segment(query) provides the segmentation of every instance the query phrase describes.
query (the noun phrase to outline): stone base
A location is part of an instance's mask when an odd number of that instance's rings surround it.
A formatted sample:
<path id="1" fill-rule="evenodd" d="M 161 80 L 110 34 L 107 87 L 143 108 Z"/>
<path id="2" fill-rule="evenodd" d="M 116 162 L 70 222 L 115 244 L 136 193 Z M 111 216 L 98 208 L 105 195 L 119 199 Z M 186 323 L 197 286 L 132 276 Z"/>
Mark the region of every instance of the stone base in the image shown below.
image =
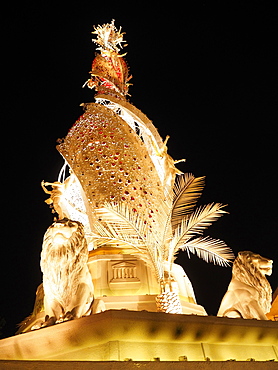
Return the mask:
<path id="1" fill-rule="evenodd" d="M 277 370 L 277 362 L 258 362 L 250 361 L 246 362 L 236 361 L 220 362 L 200 361 L 187 362 L 177 361 L 155 361 L 151 362 L 147 361 L 101 361 L 103 362 L 95 361 L 11 361 L 6 361 L 0 360 L 0 369 L 5 370 L 54 370 L 52 369 L 59 370 L 136 370 L 140 369 L 145 370 L 151 369 L 156 370 L 220 370 Z"/>
<path id="2" fill-rule="evenodd" d="M 145 295 L 119 296 L 99 297 L 95 298 L 92 310 L 94 314 L 98 313 L 102 311 L 111 310 L 123 310 L 142 311 L 157 312 L 156 294 L 147 294 Z M 198 305 L 194 303 L 190 303 L 181 299 L 182 313 L 188 315 L 197 315 L 206 316 L 207 314 L 203 306 Z M 44 320 L 46 312 L 42 311 L 35 316 L 28 319 L 24 325 L 21 325 L 17 333 L 17 334 L 29 332 L 33 326 L 39 325 Z"/>
<path id="3" fill-rule="evenodd" d="M 134 361 L 152 361 L 156 360 L 169 361 L 188 360 L 188 363 L 192 361 L 227 361 L 231 360 L 242 361 L 276 361 L 277 367 L 278 355 L 278 322 L 234 319 L 206 316 L 169 314 L 153 312 L 118 310 L 111 310 L 97 314 L 8 338 L 0 340 L 0 360 L 48 360 L 71 361 L 123 361 L 127 359 Z"/>
<path id="4" fill-rule="evenodd" d="M 157 312 L 157 307 L 156 300 L 157 294 L 150 294 L 148 295 L 143 295 L 123 296 L 119 296 L 99 297 L 99 299 L 103 301 L 107 310 L 116 309 L 122 309 L 140 311 L 144 310 L 152 312 Z M 206 316 L 207 314 L 203 306 L 181 300 L 182 310 L 182 314 L 193 315 L 199 315 Z"/>

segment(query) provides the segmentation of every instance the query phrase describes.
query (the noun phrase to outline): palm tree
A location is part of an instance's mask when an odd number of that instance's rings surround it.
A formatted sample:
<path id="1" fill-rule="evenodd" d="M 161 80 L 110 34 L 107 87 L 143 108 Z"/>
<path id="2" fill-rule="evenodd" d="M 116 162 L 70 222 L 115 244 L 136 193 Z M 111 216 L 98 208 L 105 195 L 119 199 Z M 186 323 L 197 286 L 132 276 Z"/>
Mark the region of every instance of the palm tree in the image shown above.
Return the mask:
<path id="1" fill-rule="evenodd" d="M 157 199 L 156 205 L 160 212 L 158 226 L 151 231 L 140 213 L 133 212 L 129 205 L 124 203 L 109 203 L 96 210 L 98 221 L 95 226 L 97 231 L 94 235 L 96 248 L 102 245 L 114 245 L 131 248 L 132 252 L 147 263 L 154 271 L 162 291 L 157 300 L 158 310 L 181 313 L 181 308 L 171 275 L 172 266 L 177 254 L 180 250 L 193 253 L 208 262 L 225 266 L 233 258 L 233 254 L 223 241 L 203 236 L 204 230 L 225 213 L 222 203 L 213 203 L 195 208 L 205 184 L 204 177 L 195 178 L 192 174 L 184 174 L 177 177 L 173 190 L 163 199 Z"/>

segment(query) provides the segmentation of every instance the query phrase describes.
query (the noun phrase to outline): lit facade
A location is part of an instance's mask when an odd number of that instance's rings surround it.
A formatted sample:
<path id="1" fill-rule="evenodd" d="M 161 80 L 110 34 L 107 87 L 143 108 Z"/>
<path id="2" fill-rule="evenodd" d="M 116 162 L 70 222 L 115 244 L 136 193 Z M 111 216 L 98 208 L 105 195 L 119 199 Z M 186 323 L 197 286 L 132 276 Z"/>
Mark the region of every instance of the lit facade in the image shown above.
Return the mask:
<path id="1" fill-rule="evenodd" d="M 42 181 L 42 188 L 49 197 L 46 201 L 56 215 L 44 238 L 41 261 L 44 282 L 38 289 L 34 311 L 18 331 L 25 334 L 0 341 L 0 359 L 23 360 L 100 361 L 123 361 L 127 359 L 135 361 L 226 361 L 235 360 L 278 361 L 277 322 L 265 320 L 265 312 L 256 320 L 245 320 L 239 311 L 239 319 L 208 317 L 205 309 L 196 302 L 193 286 L 181 266 L 174 263 L 177 252 L 184 251 L 196 254 L 207 261 L 226 266 L 233 258 L 232 251 L 220 240 L 203 236 L 204 230 L 225 213 L 220 202 L 196 207 L 204 186 L 204 178 L 182 173 L 176 166 L 177 162 L 167 152 L 168 137 L 164 141 L 150 120 L 127 100 L 130 75 L 124 59 L 120 52 L 124 36 L 112 23 L 94 28 L 99 52 L 93 62 L 87 86 L 96 90 L 95 102 L 83 104 L 84 112 L 57 147 L 65 162 L 57 180 L 51 183 Z M 277 298 L 268 319 L 275 320 L 277 314 Z M 256 301 L 256 286 L 252 286 L 250 300 Z"/>

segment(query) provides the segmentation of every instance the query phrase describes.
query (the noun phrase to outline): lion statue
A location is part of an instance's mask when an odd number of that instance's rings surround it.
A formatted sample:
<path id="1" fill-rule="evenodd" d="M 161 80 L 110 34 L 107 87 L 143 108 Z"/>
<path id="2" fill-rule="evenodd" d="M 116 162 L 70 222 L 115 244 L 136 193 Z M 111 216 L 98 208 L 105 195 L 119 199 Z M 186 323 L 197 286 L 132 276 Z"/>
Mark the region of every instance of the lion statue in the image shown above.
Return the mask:
<path id="1" fill-rule="evenodd" d="M 65 218 L 52 224 L 47 230 L 44 237 L 41 255 L 41 268 L 43 275 L 44 305 L 46 318 L 42 326 L 46 326 L 67 320 L 89 315 L 92 307 L 94 290 L 91 276 L 87 266 L 88 254 L 87 244 L 84 235 L 83 225 L 77 221 L 73 221 Z"/>
<path id="2" fill-rule="evenodd" d="M 271 287 L 265 275 L 271 275 L 273 261 L 271 260 L 249 251 L 243 251 L 238 253 L 238 255 L 233 264 L 232 274 L 232 278 L 227 291 L 223 298 L 218 312 L 218 316 L 222 316 L 236 318 L 252 319 L 267 320 L 266 313 L 269 313 L 271 307 L 272 293 Z"/>

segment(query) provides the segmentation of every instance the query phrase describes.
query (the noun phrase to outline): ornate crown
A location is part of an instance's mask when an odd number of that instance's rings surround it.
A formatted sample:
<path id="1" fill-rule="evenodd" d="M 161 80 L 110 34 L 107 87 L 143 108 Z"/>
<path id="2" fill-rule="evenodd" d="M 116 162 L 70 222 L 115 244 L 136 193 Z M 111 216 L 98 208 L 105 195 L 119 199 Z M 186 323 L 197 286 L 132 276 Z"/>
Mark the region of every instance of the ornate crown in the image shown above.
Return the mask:
<path id="1" fill-rule="evenodd" d="M 99 25 L 94 28 L 93 34 L 97 35 L 98 38 L 91 40 L 98 45 L 97 51 L 98 49 L 101 54 L 97 54 L 92 63 L 92 70 L 90 71 L 91 77 L 86 83 L 89 88 L 93 88 L 100 93 L 108 94 L 123 98 L 127 95 L 129 86 L 128 82 L 132 76 L 129 76 L 129 71 L 126 63 L 123 57 L 125 54 L 120 55 L 119 52 L 122 48 L 122 43 L 124 43 L 123 37 L 124 33 L 121 32 L 121 27 L 118 31 L 114 24 L 114 20 L 112 20 L 110 24 Z"/>

